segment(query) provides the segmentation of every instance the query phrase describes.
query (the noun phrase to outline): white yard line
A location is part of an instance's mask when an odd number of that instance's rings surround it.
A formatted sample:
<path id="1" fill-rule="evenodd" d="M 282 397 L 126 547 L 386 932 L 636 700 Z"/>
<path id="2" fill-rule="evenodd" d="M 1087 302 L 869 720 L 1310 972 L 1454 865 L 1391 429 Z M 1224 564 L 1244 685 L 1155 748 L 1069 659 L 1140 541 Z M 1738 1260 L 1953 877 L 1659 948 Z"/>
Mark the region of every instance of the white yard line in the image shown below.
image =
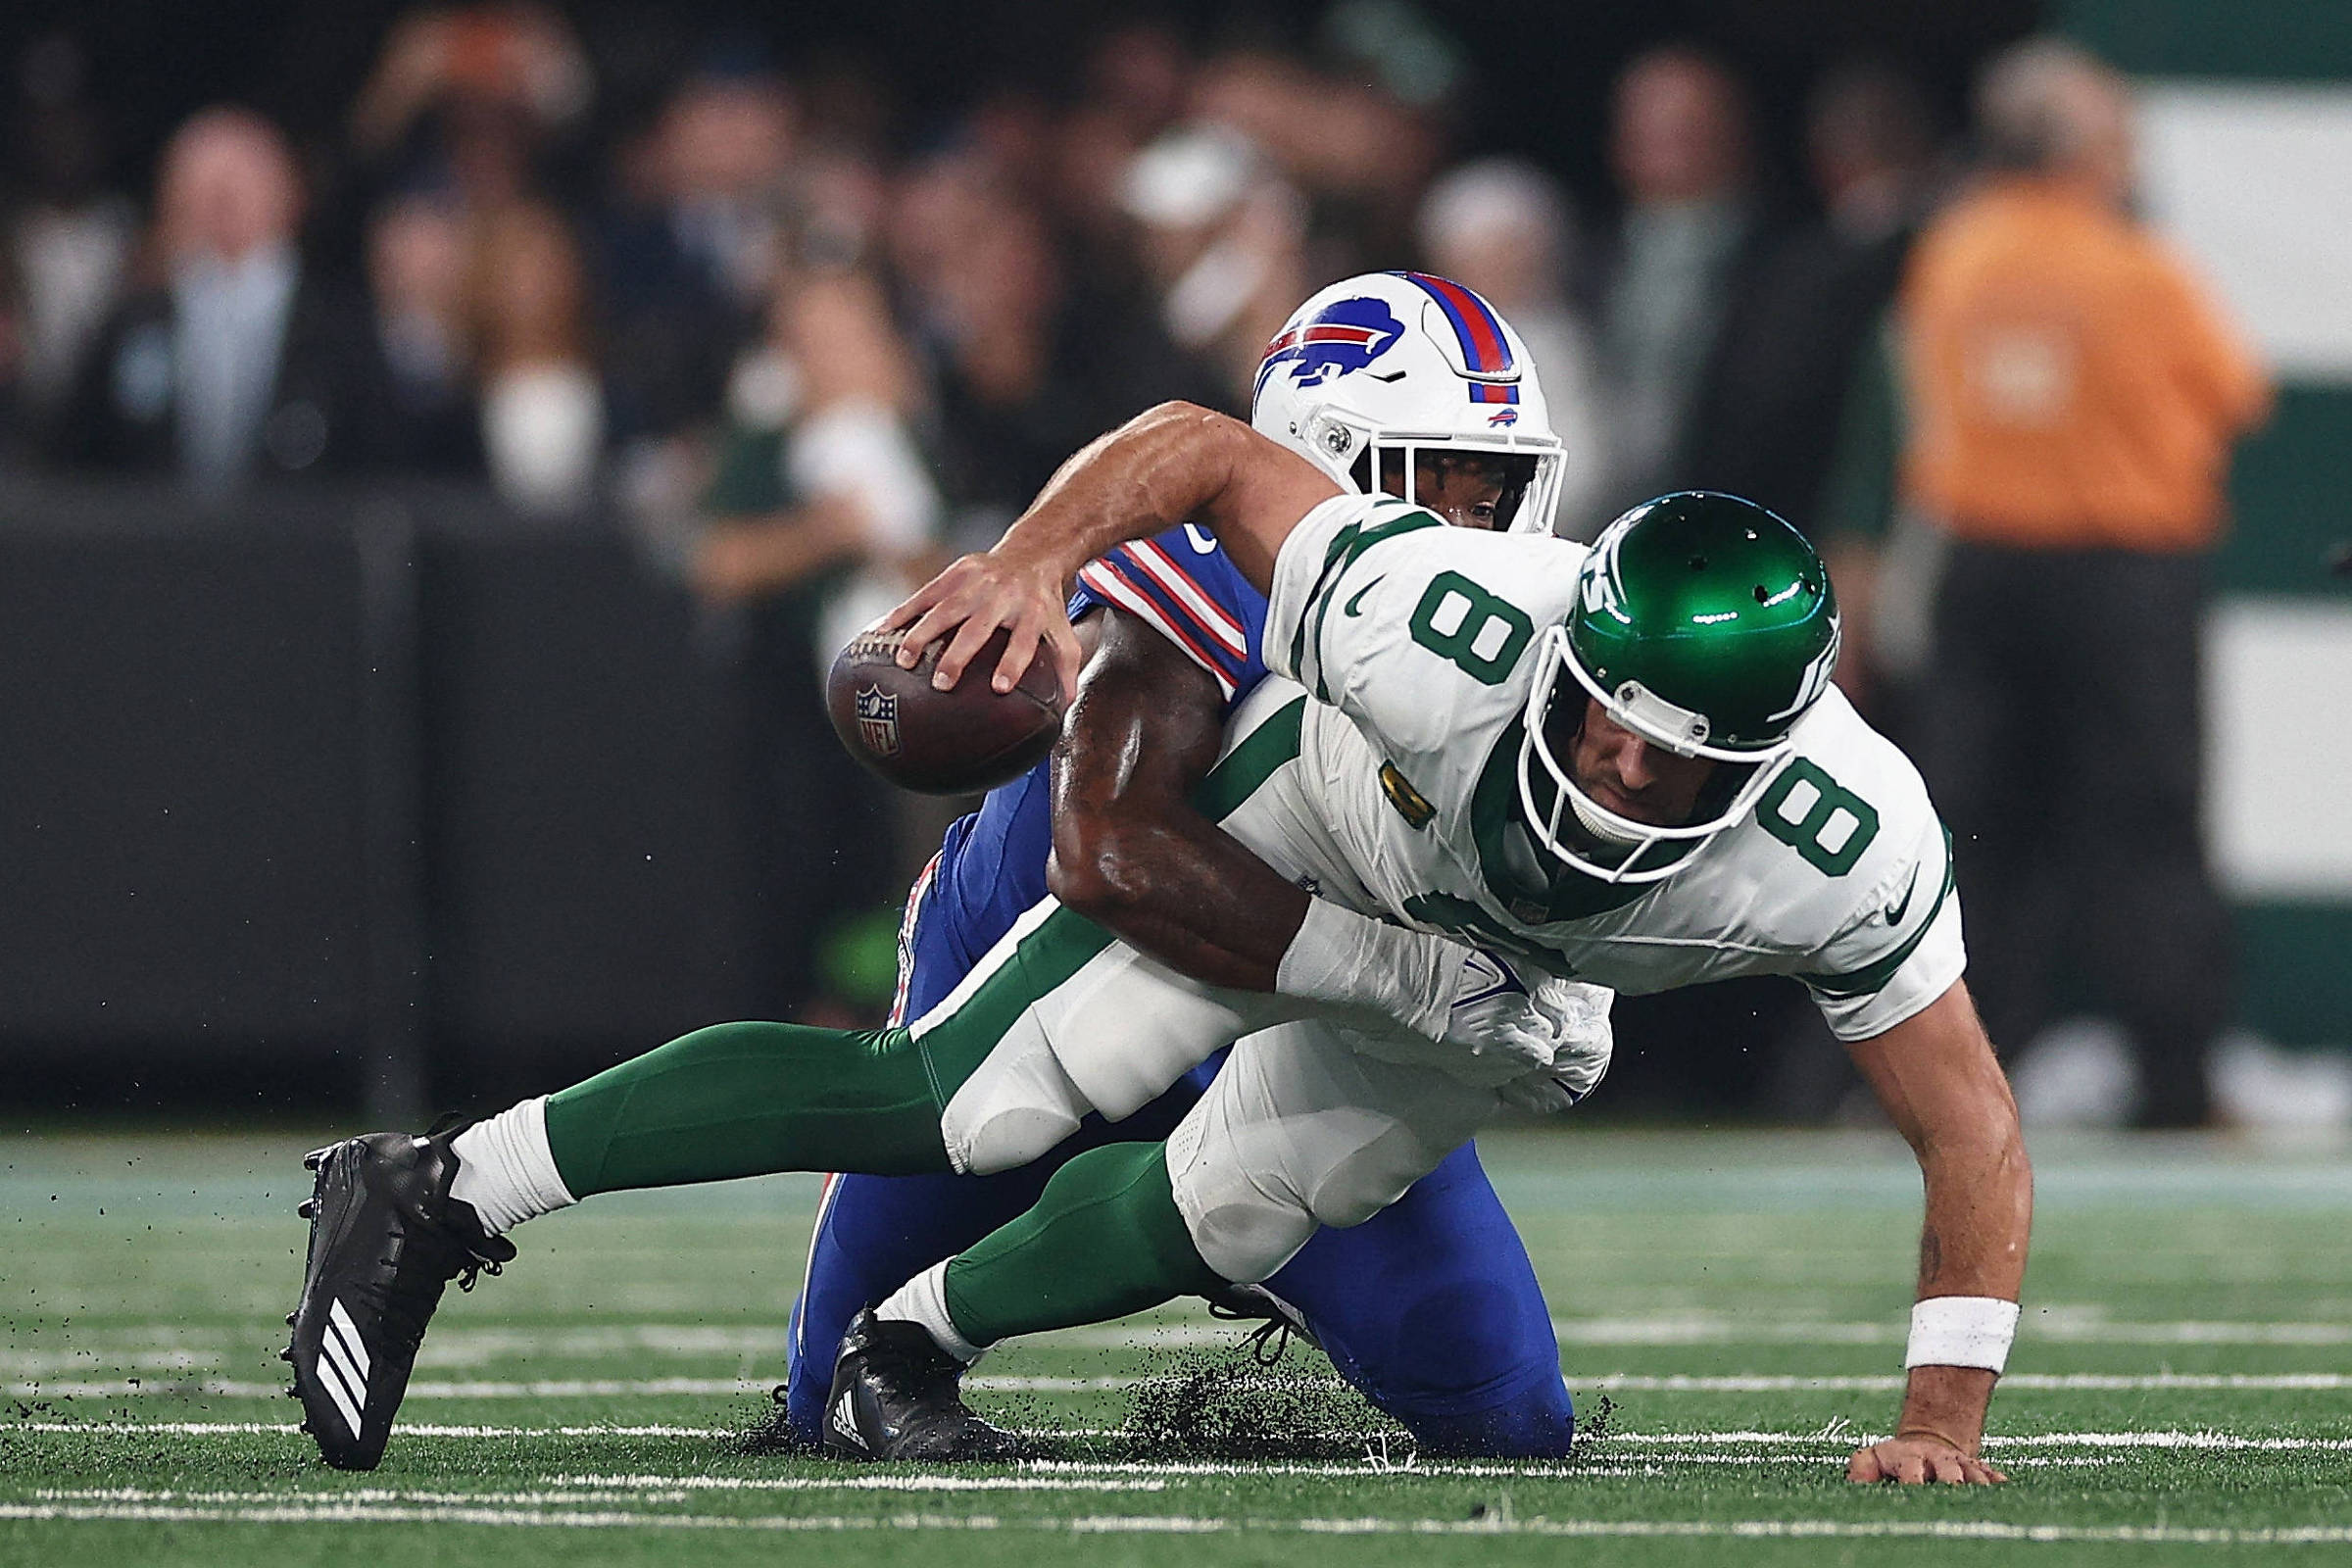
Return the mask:
<path id="1" fill-rule="evenodd" d="M 647 1322 L 581 1328 L 437 1327 L 419 1359 L 423 1374 L 513 1359 L 548 1360 L 649 1356 L 731 1358 L 781 1364 L 791 1342 L 782 1325 L 712 1325 Z M 1846 1321 L 1702 1312 L 1552 1319 L 1557 1342 L 1570 1347 L 1652 1347 L 1740 1344 L 1867 1346 L 1901 1344 L 1907 1330 L 1901 1319 Z M 2029 1309 L 2020 1327 L 2020 1342 L 2076 1345 L 2194 1345 L 2331 1348 L 2352 1345 L 2352 1321 L 2115 1320 L 2095 1306 L 2063 1303 Z M 24 1378 L 61 1370 L 181 1369 L 220 1364 L 220 1349 L 233 1349 L 254 1338 L 245 1327 L 159 1324 L 73 1330 L 70 1350 L 0 1349 L 0 1373 Z M 1217 1322 L 1102 1325 L 1040 1336 L 1036 1344 L 1064 1348 L 1175 1348 L 1227 1347 L 1239 1343 L 1241 1329 Z"/>
<path id="2" fill-rule="evenodd" d="M 798 1533 L 1026 1531 L 1077 1535 L 1253 1534 L 1338 1536 L 1526 1537 L 1578 1539 L 1839 1540 L 1926 1539 L 2043 1544 L 2127 1544 L 2212 1545 L 2352 1545 L 2352 1525 L 2265 1528 L 2205 1528 L 2165 1525 L 2087 1526 L 1962 1520 L 1825 1520 L 1657 1521 L 1487 1517 L 1475 1519 L 1325 1518 L 1264 1519 L 1157 1514 L 1005 1519 L 991 1515 L 742 1516 L 459 1505 L 427 1506 L 326 1500 L 217 1505 L 61 1501 L 0 1503 L 0 1519 L 61 1522 L 289 1523 L 386 1522 L 534 1528 L 769 1531 Z"/>
<path id="3" fill-rule="evenodd" d="M 772 1378 L 678 1378 L 652 1379 L 421 1380 L 412 1384 L 406 1397 L 420 1401 L 600 1398 L 680 1396 L 706 1398 L 764 1395 L 775 1385 Z M 2000 1387 L 2007 1393 L 2119 1391 L 2352 1392 L 2352 1374 L 2328 1372 L 2241 1373 L 2048 1374 L 2022 1372 L 2006 1375 Z M 1905 1381 L 1897 1374 L 1820 1375 L 1773 1374 L 1674 1375 L 1622 1373 L 1584 1375 L 1569 1373 L 1569 1387 L 1578 1393 L 1877 1393 L 1900 1391 Z M 0 1391 L 19 1398 L 108 1398 L 164 1396 L 276 1399 L 284 1395 L 283 1383 L 207 1377 L 18 1382 Z M 981 1375 L 965 1379 L 965 1389 L 982 1394 L 1063 1394 L 1119 1392 L 1171 1379 L 1165 1374 L 1079 1376 Z M 1338 1388 L 1341 1380 L 1328 1376 L 1287 1379 L 1266 1375 L 1253 1379 L 1271 1385 L 1307 1381 Z"/>
<path id="4" fill-rule="evenodd" d="M 2352 1373 L 2254 1373 L 2044 1374 L 2025 1372 L 2006 1374 L 1999 1383 L 2002 1392 L 2156 1391 L 2327 1392 L 2352 1390 Z M 1892 1374 L 1804 1376 L 1772 1374 L 1682 1375 L 1610 1374 L 1587 1377 L 1569 1373 L 1568 1382 L 1575 1392 L 1621 1392 L 1760 1393 L 1775 1392 L 1895 1392 L 1905 1387 L 1905 1378 Z"/>
<path id="5" fill-rule="evenodd" d="M 1908 1330 L 1902 1321 L 1770 1320 L 1731 1314 L 1690 1313 L 1610 1318 L 1553 1319 L 1554 1336 L 1562 1345 L 1611 1347 L 1752 1344 L 1826 1345 L 1886 1345 L 1902 1343 Z M 2081 1345 L 2224 1345 L 2330 1347 L 2352 1345 L 2352 1322 L 2174 1321 L 2119 1321 L 2094 1312 L 2029 1309 L 2019 1328 L 2019 1342 Z"/>
<path id="6" fill-rule="evenodd" d="M 514 1426 L 401 1423 L 395 1433 L 404 1437 L 471 1439 L 494 1438 L 648 1438 L 721 1439 L 742 1436 L 739 1428 L 658 1425 Z M 84 1422 L 27 1421 L 11 1423 L 0 1430 L 48 1434 L 157 1435 L 207 1437 L 298 1432 L 295 1422 Z"/>
<path id="7" fill-rule="evenodd" d="M 1076 1460 L 1032 1462 L 1024 1469 L 1093 1474 L 1224 1475 L 1356 1474 L 1389 1470 L 1430 1475 L 1572 1476 L 1588 1473 L 1582 1465 L 1541 1461 L 1418 1463 L 1374 1460 L 1358 1465 Z M 2352 1451 L 2352 1438 L 2251 1437 L 2216 1431 L 2161 1430 L 2133 1432 L 2072 1432 L 1987 1436 L 1984 1445 L 1989 1449 L 2158 1449 L 2335 1452 Z M 1688 1450 L 1757 1448 L 1788 1449 L 1793 1459 L 1806 1445 L 1841 1452 L 1884 1436 L 1862 1432 L 1803 1433 L 1734 1430 L 1608 1434 L 1596 1450 L 1619 1445 L 1645 1449 Z M 741 1436 L 736 1429 L 667 1425 L 494 1426 L 418 1423 L 399 1426 L 398 1437 L 432 1439 L 535 1438 L 631 1439 L 644 1438 L 717 1439 Z M 11 1423 L 6 1430 L 38 1434 L 161 1435 L 204 1437 L 297 1433 L 294 1423 L 231 1422 L 73 1422 L 49 1420 Z M 1107 1430 L 1040 1429 L 1039 1436 L 1118 1436 Z M 1368 1440 L 1385 1437 L 1401 1446 L 1396 1434 L 1363 1434 Z M 692 1486 L 700 1483 L 659 1477 L 665 1484 Z M 556 1477 L 548 1485 L 571 1485 L 569 1478 Z"/>

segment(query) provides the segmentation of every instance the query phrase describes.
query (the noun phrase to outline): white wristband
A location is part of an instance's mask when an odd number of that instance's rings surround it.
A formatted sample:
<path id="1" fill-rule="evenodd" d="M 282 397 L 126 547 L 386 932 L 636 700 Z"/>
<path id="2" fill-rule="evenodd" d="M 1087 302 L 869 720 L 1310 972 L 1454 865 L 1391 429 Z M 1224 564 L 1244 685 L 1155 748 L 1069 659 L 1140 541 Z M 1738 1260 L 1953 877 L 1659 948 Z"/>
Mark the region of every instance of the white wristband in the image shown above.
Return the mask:
<path id="1" fill-rule="evenodd" d="M 2018 1302 L 1984 1297 L 1941 1297 L 1919 1300 L 1913 1308 L 1905 1363 L 1906 1369 L 1926 1365 L 1973 1367 L 2002 1372 L 2021 1316 Z"/>
<path id="2" fill-rule="evenodd" d="M 1440 1000 L 1441 976 L 1436 959 L 1448 949 L 1445 941 L 1358 914 L 1323 898 L 1312 898 L 1305 918 L 1277 969 L 1276 989 L 1280 994 L 1341 1006 L 1366 1009 L 1435 1039 L 1443 1035 L 1449 993 Z"/>

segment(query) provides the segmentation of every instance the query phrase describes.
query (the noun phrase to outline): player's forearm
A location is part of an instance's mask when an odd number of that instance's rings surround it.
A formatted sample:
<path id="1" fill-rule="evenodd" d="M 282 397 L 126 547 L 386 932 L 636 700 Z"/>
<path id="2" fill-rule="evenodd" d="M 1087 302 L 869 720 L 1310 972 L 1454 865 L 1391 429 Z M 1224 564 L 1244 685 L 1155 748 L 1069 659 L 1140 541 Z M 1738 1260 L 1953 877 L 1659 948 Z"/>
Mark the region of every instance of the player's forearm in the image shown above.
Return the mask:
<path id="1" fill-rule="evenodd" d="M 1954 982 L 1936 1001 L 1879 1036 L 1848 1044 L 1854 1060 L 1919 1159 L 1926 1198 L 1913 1332 L 1905 1359 L 1911 1371 L 1901 1421 L 1905 1435 L 1938 1437 L 1974 1455 L 1993 1387 L 2005 1359 L 2024 1279 L 2032 1216 L 2032 1174 L 2014 1101 L 1963 983 Z"/>
<path id="2" fill-rule="evenodd" d="M 1156 406 L 1090 444 L 1065 463 L 990 554 L 1072 577 L 1080 566 L 1120 543 L 1149 536 L 1187 521 L 1202 522 L 1216 531 L 1229 556 L 1262 592 L 1270 583 L 1274 556 L 1289 527 L 1313 503 L 1338 489 L 1303 461 L 1266 441 L 1240 421 L 1190 403 L 1170 402 Z M 1302 490 L 1305 506 L 1258 505 L 1260 496 Z"/>
<path id="3" fill-rule="evenodd" d="M 2020 1298 L 2027 1260 L 2032 1215 L 2032 1180 L 2030 1162 L 2013 1112 L 2004 1121 L 1965 1140 L 1933 1144 L 1921 1153 L 1927 1200 L 1919 1259 L 1918 1298 L 1939 1297 L 1984 1297 L 2014 1301 Z"/>
<path id="4" fill-rule="evenodd" d="M 1272 992 L 1284 956 L 1303 921 L 1309 897 L 1221 831 L 1195 814 L 1171 812 L 1165 819 L 1121 821 L 1088 838 L 1084 864 L 1074 864 L 1057 850 L 1050 880 L 1058 899 L 1089 915 L 1138 951 L 1193 978 L 1233 989 Z"/>
<path id="5" fill-rule="evenodd" d="M 1920 1251 L 1918 1297 L 1922 1302 L 1956 1298 L 2017 1302 L 2022 1291 L 2031 1227 L 2032 1182 L 2027 1152 L 2011 1116 L 2006 1132 L 1951 1147 L 1932 1146 L 1921 1158 L 1928 1192 Z M 1898 1428 L 1902 1435 L 1938 1435 L 1970 1454 L 1978 1451 L 1998 1370 L 1984 1367 L 1928 1363 L 1911 1367 Z"/>
<path id="6" fill-rule="evenodd" d="M 1195 979 L 1238 989 L 1271 991 L 1284 955 L 1303 920 L 1307 897 L 1200 812 L 1190 797 L 1218 760 L 1225 728 L 1223 697 L 1214 678 L 1162 635 L 1125 612 L 1103 607 L 1088 614 L 1075 630 L 1091 656 L 1054 758 L 1053 856 L 1048 868 L 1049 888 L 1063 904 L 1096 920 L 1137 950 Z"/>

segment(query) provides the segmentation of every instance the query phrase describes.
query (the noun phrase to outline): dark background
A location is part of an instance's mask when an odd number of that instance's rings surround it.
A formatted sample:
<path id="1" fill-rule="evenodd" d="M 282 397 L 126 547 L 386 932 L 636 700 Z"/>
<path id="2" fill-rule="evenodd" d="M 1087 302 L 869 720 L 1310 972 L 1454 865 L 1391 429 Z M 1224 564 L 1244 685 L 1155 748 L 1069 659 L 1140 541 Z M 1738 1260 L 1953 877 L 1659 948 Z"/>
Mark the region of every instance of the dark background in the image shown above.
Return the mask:
<path id="1" fill-rule="evenodd" d="M 1458 152 L 1523 151 L 1554 168 L 1591 212 L 1605 212 L 1613 199 L 1602 157 L 1610 79 L 1628 58 L 1650 44 L 1679 39 L 1709 45 L 1747 78 L 1763 124 L 1766 159 L 1784 195 L 1796 198 L 1793 132 L 1805 89 L 1825 63 L 1877 53 L 1916 74 L 1958 124 L 1971 71 L 1986 53 L 2033 30 L 2046 11 L 2036 0 L 1567 0 L 1512 5 L 1480 0 L 1430 0 L 1419 9 L 1456 40 L 1473 63 L 1473 84 L 1454 128 Z M 560 7 L 576 24 L 599 72 L 598 132 L 613 138 L 653 112 L 662 91 L 720 35 L 760 48 L 803 81 L 858 66 L 887 83 L 892 130 L 901 147 L 919 146 L 981 97 L 1012 89 L 1055 95 L 1074 79 L 1087 43 L 1124 19 L 1165 19 L 1202 45 L 1256 39 L 1310 46 L 1325 0 L 1108 6 L 1087 0 L 867 0 L 840 6 L 657 5 L 638 0 L 574 0 Z M 96 91 L 118 117 L 112 184 L 138 189 L 162 140 L 191 111 L 221 99 L 243 101 L 281 122 L 300 143 L 334 136 L 390 23 L 410 7 L 402 0 L 321 5 L 306 0 L 212 5 L 108 0 L 19 0 L 0 15 L 0 51 L 10 58 L 44 32 L 68 30 L 88 49 Z M 591 142 L 576 162 L 585 170 L 601 144 Z"/>
<path id="2" fill-rule="evenodd" d="M 12 482 L 0 507 L 0 1021 L 10 1100 L 33 1112 L 271 1109 L 367 1100 L 388 1114 L 465 1094 L 493 1103 L 757 1004 L 757 885 L 746 864 L 760 808 L 742 787 L 743 707 L 692 599 L 610 518 L 525 524 L 477 494 L 391 488 L 277 490 L 208 518 L 163 488 Z M 1955 126 L 1975 64 L 2041 20 L 2032 0 L 1701 0 L 1517 5 L 1432 0 L 1421 8 L 1474 63 L 1450 125 L 1455 154 L 1519 150 L 1554 168 L 1595 221 L 1612 210 L 1603 133 L 1611 77 L 1637 50 L 1677 38 L 1711 45 L 1752 87 L 1767 179 L 1785 208 L 1803 210 L 1795 129 L 1805 90 L 1824 65 L 1873 51 L 1920 76 Z M 1200 47 L 1264 39 L 1311 50 L 1324 1 L 1117 7 L 1073 0 L 867 0 L 854 7 L 659 6 L 632 0 L 565 4 L 598 74 L 591 127 L 548 172 L 557 196 L 590 205 L 610 149 L 645 124 L 678 76 L 717 45 L 764 54 L 821 107 L 831 79 L 878 84 L 842 111 L 877 115 L 893 149 L 922 149 L 988 94 L 1063 91 L 1095 36 L 1136 16 L 1170 21 Z M 287 128 L 312 176 L 308 252 L 329 270 L 356 273 L 363 197 L 334 154 L 354 95 L 406 0 L 209 5 L 22 0 L 0 11 L 0 60 L 57 31 L 77 40 L 108 126 L 104 186 L 143 193 L 161 143 L 195 109 L 247 102 Z M 15 76 L 0 84 L 5 125 L 31 112 Z"/>

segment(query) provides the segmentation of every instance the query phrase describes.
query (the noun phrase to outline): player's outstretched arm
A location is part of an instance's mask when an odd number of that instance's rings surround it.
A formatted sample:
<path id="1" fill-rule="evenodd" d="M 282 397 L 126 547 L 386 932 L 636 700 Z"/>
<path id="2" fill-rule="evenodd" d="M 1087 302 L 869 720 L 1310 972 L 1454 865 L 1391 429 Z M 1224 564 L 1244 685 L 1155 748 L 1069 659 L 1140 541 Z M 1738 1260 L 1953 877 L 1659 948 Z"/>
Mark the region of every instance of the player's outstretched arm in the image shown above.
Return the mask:
<path id="1" fill-rule="evenodd" d="M 1852 1481 L 1997 1483 L 2007 1476 L 1981 1461 L 1980 1448 L 1989 1399 L 2005 1359 L 2026 1265 L 2032 1211 L 2032 1176 L 2014 1101 L 1963 982 L 1955 982 L 1936 1003 L 1880 1036 L 1848 1044 L 1853 1059 L 1919 1158 L 1925 1184 L 1926 1205 L 1907 1391 L 1894 1438 L 1855 1452 L 1847 1470 Z"/>
<path id="2" fill-rule="evenodd" d="M 1256 433 L 1248 424 L 1195 405 L 1172 401 L 1158 406 L 1092 443 L 1066 463 L 992 550 L 957 560 L 882 620 L 882 629 L 906 629 L 899 662 L 910 669 L 931 642 L 949 639 L 933 677 L 936 688 L 948 690 L 998 628 L 1010 628 L 1009 643 L 994 676 L 996 690 L 1011 691 L 1043 643 L 1052 650 L 1066 695 L 1074 697 L 1081 655 L 1063 610 L 1077 568 L 1115 546 L 1192 520 L 1212 530 L 1242 572 L 1263 592 L 1269 587 L 1275 555 L 1295 522 L 1341 488 L 1304 459 Z"/>
<path id="3" fill-rule="evenodd" d="M 1054 854 L 1049 865 L 1049 887 L 1063 904 L 1094 919 L 1145 954 L 1206 983 L 1261 992 L 1275 991 L 1281 962 L 1303 922 L 1310 898 L 1197 810 L 1189 797 L 1217 760 L 1225 726 L 1222 697 L 1213 678 L 1166 638 L 1134 617 L 1106 608 L 1088 617 L 1101 631 L 1054 758 Z"/>

